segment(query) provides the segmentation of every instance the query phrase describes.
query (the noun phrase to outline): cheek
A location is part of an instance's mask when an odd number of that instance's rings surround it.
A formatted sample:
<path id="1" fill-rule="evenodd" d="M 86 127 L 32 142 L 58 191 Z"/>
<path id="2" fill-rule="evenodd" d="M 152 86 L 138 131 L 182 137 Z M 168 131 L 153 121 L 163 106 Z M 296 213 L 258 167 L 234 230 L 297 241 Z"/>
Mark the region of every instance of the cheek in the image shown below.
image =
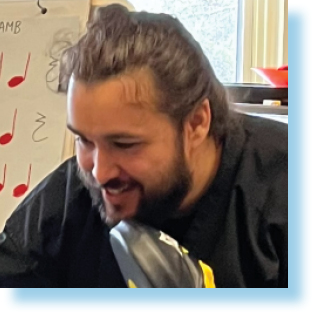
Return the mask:
<path id="1" fill-rule="evenodd" d="M 81 148 L 79 144 L 76 144 L 76 155 L 78 164 L 80 168 L 86 172 L 92 172 L 94 164 L 93 161 L 93 156 L 92 152 L 87 152 Z"/>
<path id="2" fill-rule="evenodd" d="M 150 175 L 150 167 L 148 161 L 143 160 L 138 158 L 134 159 L 121 159 L 119 165 L 119 166 L 121 170 L 127 177 L 131 177 L 134 180 L 142 184 L 142 185 L 146 183 L 148 176 L 149 173 Z"/>
<path id="3" fill-rule="evenodd" d="M 162 151 L 158 152 L 145 152 L 148 154 L 139 155 L 136 157 L 130 158 L 121 163 L 121 166 L 123 166 L 125 172 L 134 179 L 146 187 L 154 187 L 160 182 L 161 178 L 167 176 L 170 170 L 170 166 L 172 162 L 170 158 L 170 154 L 166 156 L 166 154 L 162 154 Z"/>

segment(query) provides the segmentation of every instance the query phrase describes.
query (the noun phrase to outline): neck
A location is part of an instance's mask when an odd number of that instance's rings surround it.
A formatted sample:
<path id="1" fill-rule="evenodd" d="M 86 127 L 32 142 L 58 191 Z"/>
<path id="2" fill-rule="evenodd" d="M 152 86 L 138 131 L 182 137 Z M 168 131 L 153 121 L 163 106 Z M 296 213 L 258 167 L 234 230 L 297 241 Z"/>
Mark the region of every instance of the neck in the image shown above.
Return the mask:
<path id="1" fill-rule="evenodd" d="M 216 143 L 213 137 L 211 137 L 200 146 L 192 156 L 190 164 L 191 165 L 192 183 L 192 188 L 182 203 L 180 208 L 184 211 L 189 209 L 206 191 L 213 181 L 216 175 L 220 165 L 222 150 L 222 144 L 216 144 Z"/>

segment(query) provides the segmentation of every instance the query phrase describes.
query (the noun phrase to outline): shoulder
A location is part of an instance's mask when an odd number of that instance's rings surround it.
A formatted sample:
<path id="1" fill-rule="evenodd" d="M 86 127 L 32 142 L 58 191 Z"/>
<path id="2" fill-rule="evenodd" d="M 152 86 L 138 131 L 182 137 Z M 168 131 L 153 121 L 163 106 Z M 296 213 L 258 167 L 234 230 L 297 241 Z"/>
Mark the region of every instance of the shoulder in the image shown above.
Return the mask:
<path id="1" fill-rule="evenodd" d="M 288 205 L 288 128 L 287 124 L 282 123 L 263 118 L 241 115 L 240 121 L 240 125 L 245 135 L 241 150 L 239 161 L 237 165 L 236 174 L 234 185 L 237 189 L 239 195 L 247 206 L 248 210 L 264 214 L 269 217 L 276 213 L 281 213 L 286 216 Z"/>
<path id="2" fill-rule="evenodd" d="M 91 211 L 91 202 L 88 191 L 83 187 L 77 174 L 77 164 L 75 158 L 71 158 L 62 164 L 39 183 L 18 207 L 7 221 L 4 230 L 5 241 L 0 247 L 0 263 L 3 267 L 0 272 L 0 286 L 17 287 L 32 287 L 37 285 L 50 287 L 55 286 L 64 286 L 67 280 L 66 276 L 67 266 L 69 260 L 86 224 L 88 215 L 95 214 Z"/>
<path id="3" fill-rule="evenodd" d="M 245 115 L 243 115 L 243 124 L 245 131 L 248 136 L 248 141 L 255 146 L 255 148 L 261 151 L 267 149 L 268 153 L 273 150 L 276 152 L 280 151 L 287 152 L 288 150 L 288 125 L 284 123 L 265 118 L 260 117 L 256 117 Z"/>
<path id="4" fill-rule="evenodd" d="M 58 237 L 64 228 L 65 224 L 76 214 L 77 221 L 84 221 L 84 212 L 79 210 L 86 208 L 86 213 L 91 206 L 91 202 L 88 191 L 84 187 L 77 175 L 77 164 L 75 158 L 71 158 L 63 163 L 40 182 L 15 210 L 7 221 L 5 227 L 7 233 L 18 243 L 23 247 L 27 244 L 30 246 L 35 246 L 43 241 L 43 239 Z"/>
<path id="5" fill-rule="evenodd" d="M 83 187 L 77 175 L 77 163 L 74 157 L 67 160 L 49 174 L 42 180 L 38 184 L 23 201 L 14 212 L 15 215 L 17 212 L 24 211 L 21 209 L 27 208 L 31 206 L 36 204 L 41 205 L 45 204 L 46 208 L 58 208 L 58 204 L 64 204 L 70 196 L 69 193 L 74 197 Z"/>
<path id="6" fill-rule="evenodd" d="M 244 162 L 248 162 L 248 167 L 251 167 L 255 169 L 255 173 L 258 177 L 258 179 L 275 179 L 282 173 L 287 175 L 288 165 L 288 124 L 283 123 L 264 118 L 243 115 L 242 122 L 244 130 L 245 130 L 246 138 L 243 155 Z"/>

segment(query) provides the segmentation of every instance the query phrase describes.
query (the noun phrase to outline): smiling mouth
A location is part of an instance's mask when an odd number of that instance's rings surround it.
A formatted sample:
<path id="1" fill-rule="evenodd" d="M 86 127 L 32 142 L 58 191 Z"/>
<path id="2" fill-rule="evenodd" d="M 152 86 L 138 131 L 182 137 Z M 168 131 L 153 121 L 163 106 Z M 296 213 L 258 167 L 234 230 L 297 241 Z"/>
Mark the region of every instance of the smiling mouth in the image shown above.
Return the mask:
<path id="1" fill-rule="evenodd" d="M 126 183 L 122 186 L 118 188 L 111 188 L 107 187 L 105 188 L 106 192 L 112 195 L 118 195 L 128 190 L 130 190 L 131 187 L 132 186 Z"/>
<path id="2" fill-rule="evenodd" d="M 134 181 L 124 182 L 113 181 L 103 186 L 104 191 L 108 197 L 119 197 L 125 195 L 125 194 L 134 190 L 140 186 L 135 182 Z"/>
<path id="3" fill-rule="evenodd" d="M 105 209 L 108 220 L 113 220 L 115 221 L 133 217 L 136 214 L 141 196 L 141 191 L 136 183 L 132 182 L 124 183 L 108 185 L 103 187 L 102 193 L 103 199 L 105 203 Z"/>

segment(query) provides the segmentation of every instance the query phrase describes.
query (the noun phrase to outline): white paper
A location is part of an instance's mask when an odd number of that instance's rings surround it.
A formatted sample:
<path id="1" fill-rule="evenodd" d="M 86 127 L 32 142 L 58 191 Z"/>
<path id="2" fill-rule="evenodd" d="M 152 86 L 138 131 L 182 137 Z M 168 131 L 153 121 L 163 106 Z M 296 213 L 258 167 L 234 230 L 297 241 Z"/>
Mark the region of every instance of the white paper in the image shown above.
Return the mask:
<path id="1" fill-rule="evenodd" d="M 59 58 L 62 51 L 76 42 L 79 35 L 79 17 L 48 17 L 44 19 L 6 19 L 0 18 L 0 226 L 4 221 L 35 185 L 60 164 L 62 157 L 65 133 L 66 117 L 66 96 L 56 93 L 58 87 L 59 73 Z"/>

